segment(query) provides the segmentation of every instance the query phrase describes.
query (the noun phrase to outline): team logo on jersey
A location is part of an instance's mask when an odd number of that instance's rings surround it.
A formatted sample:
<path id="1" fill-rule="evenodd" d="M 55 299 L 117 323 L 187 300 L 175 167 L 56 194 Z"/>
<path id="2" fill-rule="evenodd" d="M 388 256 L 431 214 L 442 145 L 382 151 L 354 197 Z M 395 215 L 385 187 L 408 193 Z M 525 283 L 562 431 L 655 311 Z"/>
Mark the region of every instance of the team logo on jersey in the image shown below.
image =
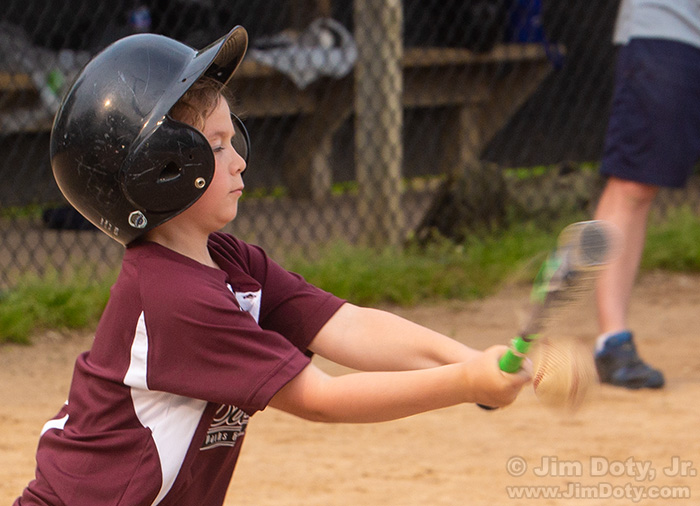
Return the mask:
<path id="1" fill-rule="evenodd" d="M 250 416 L 235 406 L 222 405 L 217 411 L 209 428 L 201 450 L 206 450 L 226 446 L 231 447 L 235 445 L 238 439 L 244 435 Z"/>
<path id="2" fill-rule="evenodd" d="M 245 311 L 252 315 L 256 322 L 259 322 L 261 299 L 261 290 L 250 292 L 234 292 L 236 298 L 242 311 Z"/>

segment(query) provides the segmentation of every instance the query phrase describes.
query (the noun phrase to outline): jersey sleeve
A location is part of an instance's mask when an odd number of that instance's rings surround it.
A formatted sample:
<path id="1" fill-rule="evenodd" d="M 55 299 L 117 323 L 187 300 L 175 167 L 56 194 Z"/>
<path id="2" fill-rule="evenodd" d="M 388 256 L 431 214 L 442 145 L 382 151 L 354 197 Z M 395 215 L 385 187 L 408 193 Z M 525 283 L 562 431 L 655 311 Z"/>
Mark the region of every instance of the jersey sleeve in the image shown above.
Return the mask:
<path id="1" fill-rule="evenodd" d="M 147 388 L 151 390 L 161 390 L 187 397 L 236 406 L 249 414 L 264 408 L 275 393 L 306 366 L 310 360 L 300 350 L 278 332 L 261 328 L 250 314 L 240 309 L 232 292 L 226 288 L 225 280 L 214 274 L 180 268 L 176 276 L 152 268 L 143 279 L 141 294 L 144 311 L 136 332 L 141 338 L 141 355 L 145 356 Z M 139 352 L 135 346 L 131 354 Z"/>
<path id="2" fill-rule="evenodd" d="M 304 352 L 311 341 L 322 327 L 346 301 L 305 281 L 302 276 L 286 270 L 266 255 L 262 249 L 256 246 L 247 244 L 230 235 L 217 234 L 213 239 L 219 251 L 235 251 L 247 272 L 259 283 L 262 289 L 262 299 L 259 326 L 283 335 Z M 229 256 L 228 261 L 237 261 Z"/>

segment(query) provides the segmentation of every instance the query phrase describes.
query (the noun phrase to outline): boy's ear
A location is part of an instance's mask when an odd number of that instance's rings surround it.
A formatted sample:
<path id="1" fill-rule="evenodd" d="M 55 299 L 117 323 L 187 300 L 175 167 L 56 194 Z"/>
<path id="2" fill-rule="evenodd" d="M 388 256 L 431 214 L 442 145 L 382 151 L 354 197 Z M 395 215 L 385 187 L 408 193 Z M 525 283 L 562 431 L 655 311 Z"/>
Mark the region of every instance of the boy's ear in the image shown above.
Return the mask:
<path id="1" fill-rule="evenodd" d="M 138 209 L 145 210 L 147 218 L 149 213 L 178 213 L 193 204 L 205 191 L 212 179 L 214 173 L 215 161 L 210 145 L 201 133 L 193 127 L 166 117 L 158 128 L 144 141 L 132 151 L 126 159 L 120 174 L 120 182 L 124 196 Z"/>

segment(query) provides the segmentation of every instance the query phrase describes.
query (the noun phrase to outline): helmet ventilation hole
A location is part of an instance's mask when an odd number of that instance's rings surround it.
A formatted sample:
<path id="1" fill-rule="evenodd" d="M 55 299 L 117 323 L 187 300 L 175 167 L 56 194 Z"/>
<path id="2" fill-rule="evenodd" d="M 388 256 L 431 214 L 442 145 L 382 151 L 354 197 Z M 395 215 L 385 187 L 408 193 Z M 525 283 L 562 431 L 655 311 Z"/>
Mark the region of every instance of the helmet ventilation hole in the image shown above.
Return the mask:
<path id="1" fill-rule="evenodd" d="M 157 180 L 157 183 L 169 183 L 174 181 L 180 178 L 182 174 L 182 171 L 178 164 L 174 162 L 170 162 L 163 168 Z"/>

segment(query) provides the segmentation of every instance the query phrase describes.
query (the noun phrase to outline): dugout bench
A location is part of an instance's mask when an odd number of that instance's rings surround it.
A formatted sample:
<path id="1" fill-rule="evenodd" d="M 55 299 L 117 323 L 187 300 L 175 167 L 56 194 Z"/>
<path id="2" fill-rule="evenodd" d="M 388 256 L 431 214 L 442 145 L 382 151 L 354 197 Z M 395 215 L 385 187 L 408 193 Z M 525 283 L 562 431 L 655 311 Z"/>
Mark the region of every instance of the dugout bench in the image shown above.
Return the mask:
<path id="1" fill-rule="evenodd" d="M 444 108 L 447 117 L 441 140 L 442 156 L 437 169 L 443 174 L 474 165 L 486 144 L 537 88 L 553 68 L 542 44 L 501 44 L 484 53 L 476 53 L 466 49 L 421 47 L 405 48 L 400 63 L 403 74 L 402 108 Z M 332 180 L 330 162 L 333 137 L 342 125 L 355 111 L 354 89 L 356 82 L 351 74 L 341 79 L 323 78 L 304 89 L 299 89 L 281 72 L 250 60 L 245 60 L 235 75 L 232 84 L 239 104 L 236 110 L 245 118 L 258 118 L 292 116 L 298 117 L 291 133 L 284 141 L 284 177 L 292 196 L 320 200 L 330 194 Z M 0 124 L 0 134 L 45 132 L 51 129 L 52 116 L 40 111 L 42 105 L 37 87 L 29 74 L 0 71 L 0 111 L 5 118 Z"/>
<path id="2" fill-rule="evenodd" d="M 542 44 L 499 44 L 487 53 L 476 53 L 466 49 L 421 47 L 405 48 L 400 64 L 403 74 L 402 107 L 407 108 L 443 108 L 447 114 L 441 140 L 442 154 L 438 169 L 440 173 L 450 173 L 462 167 L 473 166 L 487 143 L 507 122 L 553 69 Z M 246 60 L 234 77 L 233 84 L 242 117 L 256 118 L 282 116 L 298 116 L 298 120 L 285 143 L 283 155 L 285 180 L 293 196 L 319 200 L 330 194 L 331 182 L 330 152 L 334 136 L 340 127 L 354 113 L 354 80 L 352 75 L 339 79 L 324 78 L 303 90 L 298 89 L 282 74 L 271 68 Z"/>

